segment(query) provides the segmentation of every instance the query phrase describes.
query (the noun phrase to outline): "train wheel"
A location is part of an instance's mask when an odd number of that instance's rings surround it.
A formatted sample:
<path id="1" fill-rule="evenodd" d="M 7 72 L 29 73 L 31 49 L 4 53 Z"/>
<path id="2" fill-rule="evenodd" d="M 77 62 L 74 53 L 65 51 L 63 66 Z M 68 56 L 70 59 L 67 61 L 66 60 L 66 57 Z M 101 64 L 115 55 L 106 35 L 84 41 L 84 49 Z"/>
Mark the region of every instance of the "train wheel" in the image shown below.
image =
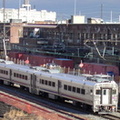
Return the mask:
<path id="1" fill-rule="evenodd" d="M 0 84 L 3 84 L 3 80 L 0 80 Z"/>
<path id="2" fill-rule="evenodd" d="M 25 87 L 20 85 L 20 89 L 24 90 L 25 88 Z"/>
<path id="3" fill-rule="evenodd" d="M 44 97 L 47 98 L 48 98 L 48 93 L 45 93 L 44 91 Z"/>
<path id="4" fill-rule="evenodd" d="M 10 86 L 14 86 L 14 83 L 10 83 Z"/>
<path id="5" fill-rule="evenodd" d="M 56 99 L 60 102 L 64 102 L 65 99 L 62 97 L 58 97 L 58 99 Z"/>
<path id="6" fill-rule="evenodd" d="M 29 88 L 27 87 L 25 87 L 24 90 L 28 92 L 29 92 Z"/>

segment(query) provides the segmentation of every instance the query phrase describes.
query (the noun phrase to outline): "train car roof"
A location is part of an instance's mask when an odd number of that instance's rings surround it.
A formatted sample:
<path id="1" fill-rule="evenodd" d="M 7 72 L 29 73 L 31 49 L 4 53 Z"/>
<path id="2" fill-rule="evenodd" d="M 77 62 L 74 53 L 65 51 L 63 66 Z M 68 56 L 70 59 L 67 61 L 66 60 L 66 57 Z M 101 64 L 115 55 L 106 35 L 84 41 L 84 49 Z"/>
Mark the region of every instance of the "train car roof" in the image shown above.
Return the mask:
<path id="1" fill-rule="evenodd" d="M 10 63 L 11 64 L 0 63 L 0 66 L 7 67 L 10 69 L 12 69 L 20 71 L 27 72 L 31 74 L 34 73 L 38 75 L 49 77 L 57 79 L 57 80 L 68 81 L 72 83 L 73 82 L 82 84 L 86 85 L 85 84 L 89 86 L 93 86 L 98 82 L 88 80 L 87 77 L 81 75 L 81 76 L 74 75 L 62 73 L 54 73 L 44 72 L 40 70 L 40 71 L 33 69 L 30 68 L 30 66 L 16 64 Z"/>
<path id="2" fill-rule="evenodd" d="M 80 76 L 68 74 L 61 73 L 57 74 L 55 72 L 54 76 L 54 78 L 56 74 L 58 78 L 58 75 L 60 80 L 61 80 L 65 79 L 63 80 L 70 81 L 72 83 L 73 82 L 82 84 L 86 85 L 84 84 L 91 86 L 95 85 L 96 83 L 97 82 L 87 80 L 87 77 L 83 76 Z"/>

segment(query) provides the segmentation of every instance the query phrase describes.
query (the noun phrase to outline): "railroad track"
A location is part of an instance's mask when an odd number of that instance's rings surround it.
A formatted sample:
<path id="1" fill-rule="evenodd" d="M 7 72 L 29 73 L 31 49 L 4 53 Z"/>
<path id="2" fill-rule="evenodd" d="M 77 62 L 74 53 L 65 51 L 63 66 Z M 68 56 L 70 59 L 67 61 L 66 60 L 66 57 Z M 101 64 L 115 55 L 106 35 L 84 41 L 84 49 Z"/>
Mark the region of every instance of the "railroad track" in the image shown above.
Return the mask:
<path id="1" fill-rule="evenodd" d="M 18 97 L 26 100 L 39 105 L 43 106 L 48 109 L 50 109 L 54 111 L 59 115 L 57 116 L 65 116 L 66 119 L 64 120 L 90 120 L 86 118 L 82 116 L 81 116 L 79 111 L 73 110 L 69 108 L 64 107 L 66 106 L 62 107 L 61 105 L 56 104 L 56 105 L 53 103 L 46 101 L 48 102 L 44 102 L 47 100 L 43 99 L 45 100 L 40 100 L 40 96 L 32 95 L 31 97 L 31 94 L 26 92 L 24 92 L 28 94 L 23 94 L 23 89 L 21 93 L 20 91 L 22 90 L 19 91 L 19 88 L 18 90 L 16 89 L 11 90 L 11 87 L 7 86 L 0 86 L 0 90 L 1 90 L 8 93 Z"/>
<path id="2" fill-rule="evenodd" d="M 109 114 L 107 115 L 103 115 L 102 117 L 107 119 L 110 120 L 120 120 L 120 116 L 112 115 L 113 114 Z"/>
<path id="3" fill-rule="evenodd" d="M 65 120 L 91 120 L 92 119 L 88 118 L 80 115 L 83 114 L 84 114 L 84 112 L 85 112 L 86 116 L 88 114 L 93 114 L 89 112 L 84 111 L 85 110 L 75 109 L 74 108 L 76 107 L 72 106 L 74 107 L 70 107 L 73 105 L 67 104 L 68 105 L 63 105 L 63 103 L 59 103 L 55 101 L 49 99 L 49 102 L 46 102 L 46 98 L 43 98 L 39 96 L 31 94 L 25 91 L 24 90 L 24 94 L 23 95 L 23 90 L 21 90 L 17 88 L 12 88 L 13 90 L 12 89 L 11 91 L 11 87 L 2 85 L 2 87 L 0 84 L 0 90 L 4 91 L 8 93 L 13 94 L 13 95 L 23 99 L 27 99 L 26 100 L 42 106 L 44 106 L 44 107 L 52 110 L 59 114 L 59 116 L 66 116 L 68 119 Z M 99 118 L 105 118 L 109 120 L 120 120 L 120 117 L 114 115 L 110 115 L 110 114 L 108 115 L 103 115 Z M 92 120 L 96 120 L 98 119 L 93 119 Z M 120 112 L 120 110 L 117 111 Z M 82 112 L 80 112 L 81 110 Z M 99 117 L 98 115 L 97 117 Z"/>
<path id="4" fill-rule="evenodd" d="M 119 112 L 120 114 L 120 110 L 119 108 L 117 112 Z"/>

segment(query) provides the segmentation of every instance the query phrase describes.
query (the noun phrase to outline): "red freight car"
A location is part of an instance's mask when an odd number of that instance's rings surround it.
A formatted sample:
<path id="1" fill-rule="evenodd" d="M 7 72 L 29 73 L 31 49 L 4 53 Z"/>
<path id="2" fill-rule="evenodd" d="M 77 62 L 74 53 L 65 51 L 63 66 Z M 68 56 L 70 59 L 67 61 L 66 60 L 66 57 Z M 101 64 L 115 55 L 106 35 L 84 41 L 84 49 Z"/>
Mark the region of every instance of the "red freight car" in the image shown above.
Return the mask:
<path id="1" fill-rule="evenodd" d="M 82 69 L 84 73 L 97 74 L 106 74 L 110 73 L 115 75 L 118 76 L 119 74 L 119 68 L 117 66 L 105 64 L 89 63 L 83 63 L 83 68 Z"/>
<path id="2" fill-rule="evenodd" d="M 54 58 L 54 63 L 61 66 L 62 67 L 68 67 L 66 68 L 70 67 L 68 68 L 73 68 L 74 64 L 73 66 L 73 60 L 69 59 L 59 58 L 55 59 Z"/>
<path id="3" fill-rule="evenodd" d="M 52 63 L 52 62 L 54 58 L 54 57 L 45 56 L 35 55 L 30 55 L 29 58 L 30 64 L 34 66 L 40 66 L 47 63 Z"/>

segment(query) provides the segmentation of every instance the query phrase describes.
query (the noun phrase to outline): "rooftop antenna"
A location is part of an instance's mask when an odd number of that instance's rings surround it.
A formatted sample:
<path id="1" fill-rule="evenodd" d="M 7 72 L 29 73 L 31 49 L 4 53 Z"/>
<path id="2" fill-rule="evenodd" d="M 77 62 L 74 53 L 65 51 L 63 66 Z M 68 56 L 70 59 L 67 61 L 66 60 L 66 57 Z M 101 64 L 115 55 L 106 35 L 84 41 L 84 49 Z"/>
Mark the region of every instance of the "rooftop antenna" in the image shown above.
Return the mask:
<path id="1" fill-rule="evenodd" d="M 76 2 L 78 1 L 74 0 L 74 15 L 76 15 Z"/>
<path id="2" fill-rule="evenodd" d="M 103 19 L 103 4 L 101 4 L 101 19 Z"/>
<path id="3" fill-rule="evenodd" d="M 34 10 L 36 8 L 35 4 L 34 6 Z"/>
<path id="4" fill-rule="evenodd" d="M 7 54 L 6 50 L 5 37 L 5 0 L 3 0 L 3 44 L 4 56 L 5 60 L 7 60 Z"/>
<path id="5" fill-rule="evenodd" d="M 21 0 L 19 0 L 18 7 L 19 7 L 18 10 L 18 20 L 20 17 L 20 12 Z"/>
<path id="6" fill-rule="evenodd" d="M 111 24 L 113 20 L 112 19 L 112 12 L 111 10 L 110 19 Z"/>

